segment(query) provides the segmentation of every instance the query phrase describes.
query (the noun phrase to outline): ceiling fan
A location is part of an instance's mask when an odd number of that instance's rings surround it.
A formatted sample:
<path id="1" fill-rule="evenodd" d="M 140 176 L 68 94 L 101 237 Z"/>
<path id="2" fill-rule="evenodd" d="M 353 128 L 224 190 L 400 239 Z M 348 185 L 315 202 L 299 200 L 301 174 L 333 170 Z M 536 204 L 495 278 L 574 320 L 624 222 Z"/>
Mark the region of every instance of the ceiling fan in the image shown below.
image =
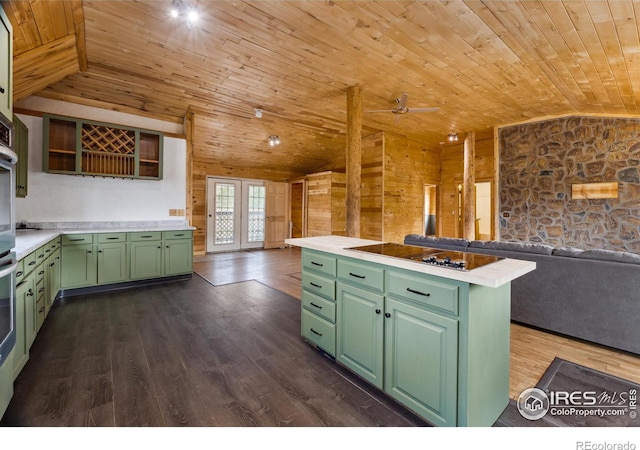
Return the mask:
<path id="1" fill-rule="evenodd" d="M 417 112 L 434 112 L 439 111 L 439 107 L 413 108 L 407 108 L 408 94 L 403 92 L 400 97 L 395 99 L 397 106 L 391 109 L 381 110 L 368 110 L 363 112 L 369 113 L 386 112 L 390 112 L 394 114 L 419 113 Z"/>

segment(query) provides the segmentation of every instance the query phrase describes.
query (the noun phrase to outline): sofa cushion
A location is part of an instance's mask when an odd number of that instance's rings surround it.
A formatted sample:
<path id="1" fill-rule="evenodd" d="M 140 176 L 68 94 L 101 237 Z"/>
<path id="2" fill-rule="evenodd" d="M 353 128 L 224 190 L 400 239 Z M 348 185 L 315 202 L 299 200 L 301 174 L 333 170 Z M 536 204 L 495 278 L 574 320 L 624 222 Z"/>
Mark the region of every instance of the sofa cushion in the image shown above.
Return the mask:
<path id="1" fill-rule="evenodd" d="M 572 257 L 576 258 L 581 256 L 585 251 L 585 250 L 572 247 L 559 247 L 554 249 L 551 254 L 555 256 L 568 257 Z"/>
<path id="2" fill-rule="evenodd" d="M 548 245 L 532 243 L 513 242 L 491 241 L 471 241 L 468 248 L 474 248 L 490 250 L 495 250 L 516 252 L 537 254 L 552 255 L 553 247 Z"/>
<path id="3" fill-rule="evenodd" d="M 453 238 L 443 237 L 427 236 L 416 234 L 410 234 L 405 236 L 404 243 L 408 245 L 412 245 L 429 246 L 429 244 L 437 244 L 449 246 L 462 247 L 466 248 L 469 244 L 468 240 L 460 238 Z"/>
<path id="4" fill-rule="evenodd" d="M 592 249 L 585 251 L 578 256 L 579 258 L 597 260 L 615 262 L 633 264 L 640 264 L 640 255 L 632 253 L 611 250 L 597 249 Z"/>

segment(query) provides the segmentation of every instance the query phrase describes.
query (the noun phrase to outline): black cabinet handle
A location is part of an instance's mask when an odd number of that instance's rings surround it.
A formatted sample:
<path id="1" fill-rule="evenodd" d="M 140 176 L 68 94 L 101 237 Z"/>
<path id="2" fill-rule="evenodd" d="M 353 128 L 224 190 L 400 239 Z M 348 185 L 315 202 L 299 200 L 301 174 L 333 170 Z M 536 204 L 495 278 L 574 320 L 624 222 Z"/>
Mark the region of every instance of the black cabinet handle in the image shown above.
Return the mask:
<path id="1" fill-rule="evenodd" d="M 380 309 L 376 309 L 375 312 L 376 314 L 380 314 L 381 312 L 381 310 Z"/>
<path id="2" fill-rule="evenodd" d="M 323 264 L 322 263 L 318 263 L 314 261 L 311 261 L 311 264 L 319 267 L 323 267 Z"/>
<path id="3" fill-rule="evenodd" d="M 391 314 L 387 312 L 388 313 L 386 313 L 383 315 L 387 318 L 390 318 L 391 316 Z"/>
<path id="4" fill-rule="evenodd" d="M 310 305 L 315 307 L 319 309 L 322 309 L 322 306 L 320 306 L 312 302 L 310 302 Z"/>
<path id="5" fill-rule="evenodd" d="M 322 286 L 317 284 L 313 282 L 310 282 L 310 285 L 317 288 L 322 288 Z"/>
<path id="6" fill-rule="evenodd" d="M 26 295 L 29 296 L 33 296 L 34 294 L 32 289 L 29 289 Z"/>
<path id="7" fill-rule="evenodd" d="M 430 296 L 430 293 L 424 293 L 420 291 L 415 290 L 410 288 L 406 288 L 406 289 L 408 292 L 423 296 Z"/>
<path id="8" fill-rule="evenodd" d="M 90 254 L 93 252 L 91 250 L 87 250 L 87 253 Z"/>
<path id="9" fill-rule="evenodd" d="M 49 264 L 49 267 L 53 267 L 55 264 L 55 262 L 53 262 Z"/>
<path id="10" fill-rule="evenodd" d="M 120 238 L 118 237 L 108 237 L 105 239 L 110 240 L 117 240 Z"/>
<path id="11" fill-rule="evenodd" d="M 366 277 L 367 276 L 355 274 L 351 272 L 349 272 L 349 275 L 360 279 L 365 279 Z"/>
<path id="12" fill-rule="evenodd" d="M 32 261 L 27 265 L 31 266 L 35 264 L 35 261 Z"/>
<path id="13" fill-rule="evenodd" d="M 41 311 L 41 313 L 45 311 L 45 307 L 43 306 L 42 306 L 39 311 L 40 313 Z"/>
<path id="14" fill-rule="evenodd" d="M 159 249 L 163 248 L 161 246 L 157 246 L 158 250 Z"/>
<path id="15" fill-rule="evenodd" d="M 98 250 L 98 253 L 102 253 L 103 251 L 102 250 Z"/>
<path id="16" fill-rule="evenodd" d="M 311 327 L 310 331 L 315 334 L 319 336 L 323 336 L 323 334 L 316 331 L 312 328 Z"/>
<path id="17" fill-rule="evenodd" d="M 154 236 L 150 235 L 145 235 L 141 236 L 141 238 L 151 238 Z"/>
<path id="18" fill-rule="evenodd" d="M 40 293 L 45 291 L 44 287 L 41 287 L 38 292 Z"/>
<path id="19" fill-rule="evenodd" d="M 76 242 L 81 242 L 85 240 L 84 238 L 70 238 L 69 241 Z"/>
<path id="20" fill-rule="evenodd" d="M 0 87 L 0 94 L 4 94 L 5 92 L 5 88 L 1 86 Z"/>
<path id="21" fill-rule="evenodd" d="M 181 234 L 175 234 L 174 236 L 176 237 L 180 237 L 184 236 L 184 233 L 179 233 Z"/>
<path id="22" fill-rule="evenodd" d="M 43 275 L 45 273 L 44 270 L 42 270 L 37 274 L 39 275 Z"/>

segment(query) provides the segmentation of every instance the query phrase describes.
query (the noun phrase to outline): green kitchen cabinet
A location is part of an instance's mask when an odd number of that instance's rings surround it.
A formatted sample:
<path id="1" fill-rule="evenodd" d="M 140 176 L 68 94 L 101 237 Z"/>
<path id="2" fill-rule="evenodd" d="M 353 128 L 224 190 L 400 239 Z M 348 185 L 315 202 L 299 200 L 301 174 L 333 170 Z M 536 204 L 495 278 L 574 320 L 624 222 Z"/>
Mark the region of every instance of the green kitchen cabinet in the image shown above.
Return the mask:
<path id="1" fill-rule="evenodd" d="M 109 243 L 99 243 L 97 246 L 97 284 L 104 284 L 128 281 L 127 267 L 127 261 L 126 242 L 111 242 Z"/>
<path id="2" fill-rule="evenodd" d="M 28 148 L 29 134 L 28 129 L 24 123 L 20 121 L 18 117 L 14 115 L 13 117 L 14 135 L 14 150 L 18 157 L 18 161 L 16 164 L 15 190 L 16 197 L 23 198 L 27 196 L 28 178 Z"/>
<path id="3" fill-rule="evenodd" d="M 6 118 L 12 118 L 13 86 L 13 50 L 12 25 L 2 7 L 0 5 L 0 111 Z"/>
<path id="4" fill-rule="evenodd" d="M 27 274 L 16 288 L 16 342 L 13 352 L 13 375 L 15 380 L 29 358 L 29 338 L 31 326 L 27 325 L 33 323 L 34 319 L 35 301 L 35 290 L 34 277 Z"/>
<path id="5" fill-rule="evenodd" d="M 65 243 L 64 238 L 61 253 L 62 264 L 61 277 L 61 287 L 64 289 L 92 286 L 97 283 L 97 254 L 91 239 L 91 243 L 85 243 L 85 239 L 79 240 L 74 244 L 72 240 Z"/>
<path id="6" fill-rule="evenodd" d="M 162 234 L 163 239 L 164 275 L 169 276 L 191 273 L 193 270 L 193 243 L 191 231 L 169 231 Z"/>
<path id="7" fill-rule="evenodd" d="M 46 266 L 45 280 L 46 290 L 46 300 L 45 302 L 46 314 L 47 316 L 61 287 L 61 251 L 60 247 L 55 246 L 52 249 L 53 252 L 45 262 Z"/>
<path id="8" fill-rule="evenodd" d="M 370 261 L 303 247 L 302 270 L 302 337 L 321 349 L 334 344 L 336 361 L 434 425 L 443 426 L 492 426 L 507 405 L 509 398 L 510 283 L 490 287 L 394 266 L 393 259 L 379 258 L 385 262 Z M 335 281 L 335 320 L 331 320 L 331 285 Z"/>
<path id="9" fill-rule="evenodd" d="M 44 172 L 78 175 L 90 175 L 161 180 L 163 175 L 163 133 L 154 131 L 77 118 L 45 114 L 43 118 L 43 168 Z"/>
<path id="10" fill-rule="evenodd" d="M 163 276 L 163 249 L 161 240 L 150 240 L 148 241 L 135 241 L 130 244 L 131 251 L 130 258 L 130 278 L 134 280 L 154 278 Z"/>
<path id="11" fill-rule="evenodd" d="M 8 406 L 13 396 L 14 388 L 13 366 L 12 362 L 15 352 L 13 349 L 1 367 L 0 365 L 0 417 L 1 419 Z"/>
<path id="12" fill-rule="evenodd" d="M 333 256 L 312 250 L 304 249 L 302 253 L 302 297 L 301 320 L 301 335 L 308 342 L 335 358 L 336 352 L 336 275 L 337 259 Z"/>
<path id="13" fill-rule="evenodd" d="M 385 306 L 385 344 L 385 375 L 384 390 L 398 401 L 406 405 L 435 425 L 455 425 L 457 416 L 457 380 L 458 321 L 409 304 L 391 299 L 386 299 Z"/>
<path id="14" fill-rule="evenodd" d="M 383 366 L 384 335 L 383 331 L 384 323 L 384 296 L 345 283 L 339 282 L 337 286 L 337 294 L 336 303 L 337 307 L 336 322 L 337 329 L 336 344 L 336 360 L 347 367 L 367 381 L 379 388 L 383 388 Z"/>

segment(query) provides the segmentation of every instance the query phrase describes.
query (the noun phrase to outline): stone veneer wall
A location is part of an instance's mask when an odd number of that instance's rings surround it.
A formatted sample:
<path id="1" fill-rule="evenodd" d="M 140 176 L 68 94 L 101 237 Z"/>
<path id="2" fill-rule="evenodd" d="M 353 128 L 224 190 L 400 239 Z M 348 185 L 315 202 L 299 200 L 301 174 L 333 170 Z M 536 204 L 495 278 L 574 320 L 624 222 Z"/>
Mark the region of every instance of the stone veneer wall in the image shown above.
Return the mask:
<path id="1" fill-rule="evenodd" d="M 581 117 L 562 118 L 501 128 L 499 132 L 500 169 L 500 239 L 504 241 L 518 241 L 544 243 L 555 246 L 566 246 L 587 249 L 606 249 L 640 253 L 640 119 Z M 571 186 L 575 183 L 608 182 L 619 182 L 619 197 L 614 199 L 571 200 Z"/>

